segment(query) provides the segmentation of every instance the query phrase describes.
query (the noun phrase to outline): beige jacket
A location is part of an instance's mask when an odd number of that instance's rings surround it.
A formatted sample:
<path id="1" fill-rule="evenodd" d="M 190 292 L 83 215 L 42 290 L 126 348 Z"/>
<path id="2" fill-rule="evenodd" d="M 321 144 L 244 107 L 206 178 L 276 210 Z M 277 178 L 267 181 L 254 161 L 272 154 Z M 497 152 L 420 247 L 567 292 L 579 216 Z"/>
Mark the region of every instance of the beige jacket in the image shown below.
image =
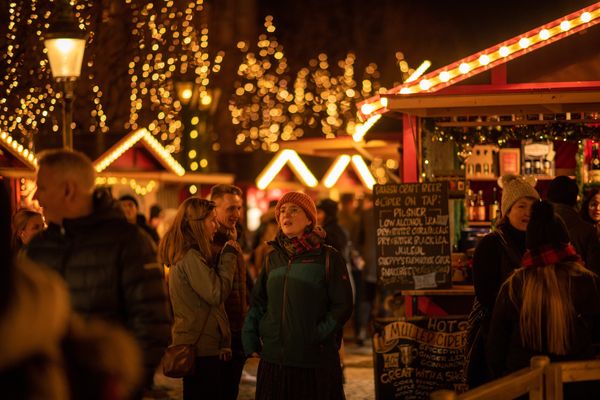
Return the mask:
<path id="1" fill-rule="evenodd" d="M 226 245 L 216 268 L 211 268 L 197 250 L 189 250 L 181 261 L 171 268 L 169 276 L 169 292 L 174 315 L 174 321 L 172 331 L 172 344 L 193 344 L 201 334 L 196 347 L 196 356 L 218 356 L 221 349 L 231 349 L 231 335 L 224 303 L 230 293 L 236 264 L 236 254 L 230 250 L 230 246 Z"/>

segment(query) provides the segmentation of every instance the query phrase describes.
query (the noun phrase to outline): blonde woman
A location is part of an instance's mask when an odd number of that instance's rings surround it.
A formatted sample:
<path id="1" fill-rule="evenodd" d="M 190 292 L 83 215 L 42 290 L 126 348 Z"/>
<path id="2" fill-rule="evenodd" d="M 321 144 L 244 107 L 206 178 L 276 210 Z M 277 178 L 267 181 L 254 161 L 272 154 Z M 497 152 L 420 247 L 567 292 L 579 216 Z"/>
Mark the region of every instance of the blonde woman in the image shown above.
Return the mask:
<path id="1" fill-rule="evenodd" d="M 25 245 L 38 233 L 44 229 L 44 221 L 42 215 L 38 212 L 25 208 L 21 208 L 15 212 L 12 218 L 12 247 L 15 254 Z"/>
<path id="2" fill-rule="evenodd" d="M 223 303 L 231 291 L 236 259 L 239 251 L 238 245 L 234 241 L 227 242 L 216 261 L 211 258 L 210 244 L 217 229 L 215 202 L 193 197 L 187 199 L 179 206 L 172 225 L 161 240 L 159 246 L 159 257 L 162 262 L 170 267 L 169 282 L 170 297 L 174 315 L 174 321 L 172 329 L 172 344 L 196 344 L 196 361 L 194 374 L 183 378 L 184 399 L 216 399 L 223 390 L 221 371 L 224 365 L 231 358 L 230 341 L 230 329 Z"/>
<path id="3" fill-rule="evenodd" d="M 528 366 L 531 356 L 545 353 L 554 361 L 594 358 L 593 344 L 600 339 L 598 328 L 600 320 L 600 280 L 597 275 L 586 268 L 569 241 L 569 235 L 562 221 L 555 216 L 552 205 L 547 202 L 537 202 L 533 205 L 526 235 L 527 251 L 522 259 L 521 267 L 514 272 L 500 290 L 493 313 L 486 349 L 491 372 L 495 378 Z"/>

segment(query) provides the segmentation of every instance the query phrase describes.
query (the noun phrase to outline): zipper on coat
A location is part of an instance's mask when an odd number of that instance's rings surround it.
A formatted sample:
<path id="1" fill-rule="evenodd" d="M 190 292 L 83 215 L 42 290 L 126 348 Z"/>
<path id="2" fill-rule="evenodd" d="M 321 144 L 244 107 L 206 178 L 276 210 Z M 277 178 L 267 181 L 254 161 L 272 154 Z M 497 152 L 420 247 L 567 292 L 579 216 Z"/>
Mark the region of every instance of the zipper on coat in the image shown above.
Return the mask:
<path id="1" fill-rule="evenodd" d="M 280 361 L 283 365 L 284 357 L 284 333 L 285 317 L 287 293 L 287 286 L 288 276 L 291 268 L 292 258 L 289 258 L 284 280 L 283 294 L 282 303 L 281 324 L 280 329 L 280 338 L 281 348 Z"/>

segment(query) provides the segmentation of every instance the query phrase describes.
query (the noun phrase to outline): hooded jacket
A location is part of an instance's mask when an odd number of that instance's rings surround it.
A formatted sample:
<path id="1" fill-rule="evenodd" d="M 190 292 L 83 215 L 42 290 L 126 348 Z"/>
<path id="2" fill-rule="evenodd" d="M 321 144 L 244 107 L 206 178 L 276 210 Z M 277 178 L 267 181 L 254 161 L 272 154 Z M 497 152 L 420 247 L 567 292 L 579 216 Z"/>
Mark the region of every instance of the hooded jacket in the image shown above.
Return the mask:
<path id="1" fill-rule="evenodd" d="M 265 266 L 261 271 L 252 294 L 251 308 L 245 322 L 242 335 L 245 354 L 249 355 L 255 352 L 260 353 L 262 359 L 279 365 L 310 368 L 326 366 L 336 359 L 338 350 L 337 335 L 352 313 L 352 293 L 349 278 L 344 260 L 336 250 L 328 246 L 322 246 L 318 249 L 290 258 L 285 250 L 276 241 L 268 242 L 275 249 L 267 255 Z M 326 252 L 330 257 L 329 274 L 326 270 Z"/>
<path id="2" fill-rule="evenodd" d="M 169 339 L 169 317 L 166 296 L 166 290 L 151 241 L 143 233 L 138 226 L 128 223 L 121 210 L 108 191 L 97 188 L 94 194 L 92 215 L 74 219 L 65 219 L 62 226 L 51 223 L 46 230 L 37 235 L 27 246 L 26 253 L 32 260 L 48 266 L 58 272 L 67 281 L 74 310 L 86 317 L 92 316 L 119 323 L 134 334 L 143 351 L 147 380 L 151 377 L 155 368 L 158 364 Z"/>

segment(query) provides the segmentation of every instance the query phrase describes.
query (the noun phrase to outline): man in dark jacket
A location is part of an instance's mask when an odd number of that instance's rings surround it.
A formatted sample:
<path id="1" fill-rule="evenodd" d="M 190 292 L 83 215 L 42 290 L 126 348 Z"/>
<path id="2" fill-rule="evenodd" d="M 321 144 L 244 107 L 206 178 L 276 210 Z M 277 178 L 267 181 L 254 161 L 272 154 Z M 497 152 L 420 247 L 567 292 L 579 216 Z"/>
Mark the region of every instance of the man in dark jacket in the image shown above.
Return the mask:
<path id="1" fill-rule="evenodd" d="M 89 159 L 81 153 L 63 150 L 53 150 L 40 154 L 35 197 L 43 208 L 49 228 L 35 237 L 26 250 L 30 258 L 59 272 L 68 284 L 74 310 L 86 317 L 97 317 L 120 324 L 132 332 L 140 345 L 144 358 L 146 388 L 151 387 L 153 375 L 169 339 L 169 318 L 165 287 L 152 245 L 136 225 L 129 224 L 118 205 L 107 190 L 94 190 L 95 172 Z"/>
<path id="2" fill-rule="evenodd" d="M 232 349 L 232 360 L 224 366 L 224 380 L 229 383 L 223 386 L 231 388 L 228 393 L 222 393 L 221 399 L 237 400 L 240 380 L 246 359 L 242 345 L 242 328 L 248 309 L 247 270 L 241 246 L 237 247 L 237 263 L 231 291 L 225 302 L 225 307 L 230 325 Z M 229 240 L 240 241 L 241 229 L 238 230 L 243 205 L 241 189 L 234 185 L 220 184 L 211 187 L 210 198 L 216 205 L 215 209 L 218 223 L 218 230 L 214 237 L 212 244 L 212 252 L 214 256 L 220 254 L 222 249 Z"/>
<path id="3" fill-rule="evenodd" d="M 548 201 L 552 202 L 554 207 L 555 212 L 562 220 L 566 226 L 572 244 L 584 261 L 587 268 L 597 273 L 600 273 L 600 244 L 595 230 L 593 226 L 582 219 L 576 209 L 577 198 L 578 194 L 578 187 L 575 181 L 567 176 L 557 176 L 550 182 L 547 194 Z"/>

